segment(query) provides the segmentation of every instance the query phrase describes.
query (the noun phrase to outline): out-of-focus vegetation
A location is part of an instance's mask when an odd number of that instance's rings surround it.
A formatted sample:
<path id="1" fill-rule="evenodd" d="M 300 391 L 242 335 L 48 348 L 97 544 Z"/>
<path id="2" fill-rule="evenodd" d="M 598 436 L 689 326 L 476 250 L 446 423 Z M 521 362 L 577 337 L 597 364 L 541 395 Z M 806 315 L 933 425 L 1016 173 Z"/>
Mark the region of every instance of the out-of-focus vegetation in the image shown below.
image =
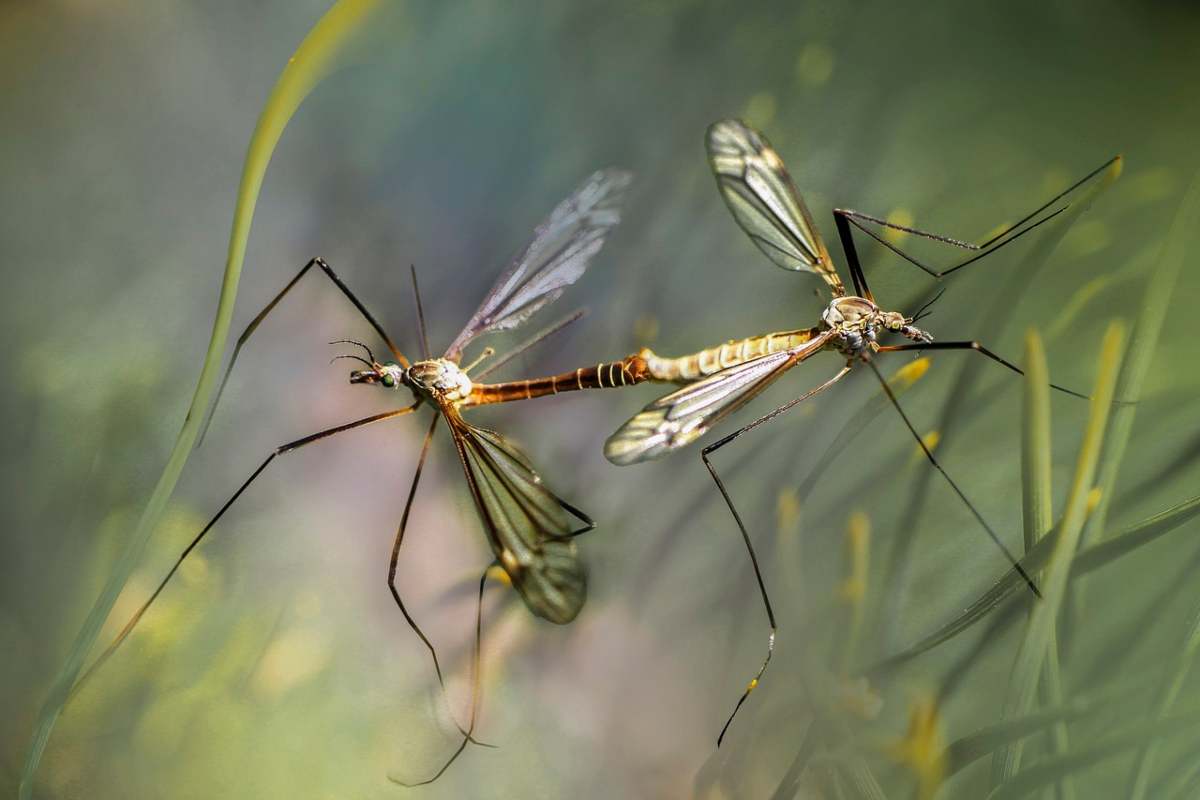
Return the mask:
<path id="1" fill-rule="evenodd" d="M 767 627 L 736 531 L 693 450 L 661 463 L 616 470 L 599 453 L 604 436 L 653 395 L 653 388 L 555 398 L 474 415 L 523 441 L 553 488 L 596 518 L 600 528 L 580 542 L 592 572 L 589 606 L 567 629 L 535 622 L 503 586 L 488 590 L 483 738 L 500 749 L 472 749 L 426 796 L 987 796 L 1053 789 L 1060 796 L 1189 796 L 1195 790 L 1195 548 L 1196 425 L 1194 194 L 1166 241 L 1194 170 L 1198 14 L 1187 5 L 1065 2 L 968 9 L 948 2 L 901 10 L 893 4 L 577 4 L 548 8 L 408 6 L 375 35 L 407 43 L 374 63 L 328 78 L 296 116 L 276 153 L 258 209 L 234 326 L 238 330 L 311 255 L 324 255 L 411 353 L 418 348 L 405 267 L 418 265 L 435 348 L 449 340 L 533 225 L 588 170 L 615 163 L 639 174 L 622 225 L 589 274 L 561 302 L 591 305 L 593 316 L 506 369 L 513 376 L 554 371 L 620 355 L 645 342 L 674 353 L 737 335 L 812 324 L 818 281 L 771 267 L 736 228 L 713 187 L 700 142 L 709 121 L 740 114 L 770 134 L 832 245 L 831 206 L 849 207 L 967 239 L 983 238 L 1121 150 L 1126 174 L 1070 225 L 1055 225 L 952 277 L 926 326 L 941 339 L 975 338 L 1021 362 L 1027 328 L 1041 330 L 1049 381 L 1139 401 L 1110 408 L 1108 431 L 1086 401 L 1038 391 L 997 367 L 951 352 L 885 366 L 903 403 L 967 493 L 1053 591 L 1054 606 L 1033 604 L 969 514 L 930 470 L 868 376 L 859 375 L 717 455 L 757 543 L 781 624 L 778 654 L 717 754 L 714 736 L 760 654 Z M 5 277 L 4 571 L 0 631 L 4 789 L 14 787 L 40 702 L 158 477 L 192 389 L 214 309 L 234 193 L 249 133 L 280 66 L 324 10 L 323 4 L 60 4 L 0 9 L 0 73 L 13 115 L 1 151 Z M 386 558 L 424 426 L 407 418 L 312 447 L 281 462 L 236 506 L 123 649 L 65 710 L 39 774 L 35 797 L 395 796 L 448 755 L 454 732 L 425 657 L 386 593 Z M 192 457 L 168 514 L 108 626 L 112 634 L 191 535 L 275 444 L 386 407 L 380 394 L 349 386 L 326 341 L 372 334 L 317 275 L 286 301 L 248 347 L 205 445 Z M 454 709 L 464 720 L 474 575 L 487 558 L 454 458 L 442 440 L 423 486 L 400 570 L 405 595 L 451 665 Z M 922 272 L 863 242 L 871 285 L 881 302 L 907 309 L 933 288 Z M 831 355 L 792 373 L 754 407 L 766 411 L 837 368 Z M 959 254 L 907 236 L 893 242 L 939 264 Z M 1079 482 L 1075 454 L 1100 444 L 1093 479 Z M 1100 344 L 1112 319 L 1126 321 L 1129 350 Z M 1069 570 L 1060 551 L 1073 538 L 1083 549 Z"/>

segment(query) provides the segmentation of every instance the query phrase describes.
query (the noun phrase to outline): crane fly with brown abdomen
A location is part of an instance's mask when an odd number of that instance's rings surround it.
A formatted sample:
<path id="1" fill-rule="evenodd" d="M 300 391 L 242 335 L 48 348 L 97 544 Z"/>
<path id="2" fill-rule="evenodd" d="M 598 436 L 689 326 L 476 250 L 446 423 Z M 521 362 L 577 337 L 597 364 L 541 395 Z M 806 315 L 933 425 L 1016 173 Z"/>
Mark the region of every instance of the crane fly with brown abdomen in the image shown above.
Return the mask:
<path id="1" fill-rule="evenodd" d="M 1035 595 L 1037 587 L 987 521 L 932 454 L 873 361 L 878 353 L 920 350 L 973 350 L 1021 375 L 1023 371 L 976 341 L 937 342 L 916 324 L 925 308 L 910 316 L 878 307 L 868 286 L 855 249 L 850 226 L 856 226 L 934 277 L 945 276 L 1003 247 L 1058 215 L 1069 206 L 1048 210 L 1080 186 L 1107 169 L 1114 178 L 1121 164 L 1119 155 L 1014 224 L 979 245 L 894 224 L 859 212 L 836 209 L 834 215 L 855 291 L 848 296 L 827 249 L 779 156 L 763 135 L 736 119 L 712 124 L 707 133 L 707 154 L 721 194 L 737 222 L 767 258 L 783 269 L 815 273 L 823 279 L 832 297 L 816 326 L 736 340 L 683 357 L 664 359 L 647 350 L 640 351 L 652 380 L 674 380 L 689 384 L 653 402 L 617 430 L 606 443 L 605 454 L 615 464 L 626 465 L 656 458 L 692 442 L 753 399 L 787 371 L 823 351 L 833 351 L 845 359 L 841 369 L 824 382 L 701 450 L 702 459 L 738 526 L 747 549 L 770 627 L 766 657 L 719 732 L 718 746 L 738 710 L 763 676 L 774 649 L 776 620 L 747 528 L 709 457 L 713 452 L 838 382 L 859 362 L 867 365 L 925 454 Z M 865 225 L 880 225 L 974 251 L 974 255 L 944 270 L 936 270 L 907 255 Z M 902 344 L 880 344 L 880 338 L 892 333 L 910 341 Z"/>
<path id="2" fill-rule="evenodd" d="M 84 680 L 120 645 L 190 554 L 222 516 L 276 457 L 347 431 L 410 414 L 426 404 L 435 411 L 425 435 L 389 558 L 388 587 L 402 615 L 429 651 L 443 693 L 445 685 L 436 649 L 406 608 L 396 584 L 398 558 L 424 463 L 439 420 L 446 422 L 494 557 L 533 614 L 558 624 L 570 623 L 580 611 L 586 598 L 586 577 L 578 558 L 574 537 L 595 527 L 592 520 L 546 488 L 525 453 L 501 434 L 470 424 L 462 413 L 467 408 L 592 388 L 616 388 L 647 379 L 644 362 L 639 355 L 548 377 L 494 384 L 479 383 L 479 379 L 582 314 L 576 313 L 531 338 L 475 376 L 469 374 L 478 364 L 495 354 L 490 346 L 466 366 L 460 365 L 465 347 L 483 334 L 517 328 L 583 274 L 619 217 L 618 206 L 631 177 L 621 170 L 597 171 L 556 208 L 486 296 L 481 305 L 441 357 L 430 358 L 418 293 L 417 304 L 424 358 L 410 363 L 367 309 L 323 260 L 314 259 L 254 318 L 237 342 L 226 378 L 243 344 L 267 315 L 313 265 L 321 268 L 386 343 L 395 360 L 380 363 L 366 344 L 344 340 L 362 348 L 363 354 L 337 356 L 361 361 L 366 368 L 352 371 L 349 382 L 397 391 L 406 388 L 413 394 L 413 403 L 315 433 L 277 447 L 244 482 L 185 549 L 151 595 L 85 675 Z M 477 606 L 470 719 L 457 749 L 426 783 L 437 779 L 472 740 L 478 707 L 481 605 Z M 479 584 L 479 603 L 483 592 L 486 570 Z"/>

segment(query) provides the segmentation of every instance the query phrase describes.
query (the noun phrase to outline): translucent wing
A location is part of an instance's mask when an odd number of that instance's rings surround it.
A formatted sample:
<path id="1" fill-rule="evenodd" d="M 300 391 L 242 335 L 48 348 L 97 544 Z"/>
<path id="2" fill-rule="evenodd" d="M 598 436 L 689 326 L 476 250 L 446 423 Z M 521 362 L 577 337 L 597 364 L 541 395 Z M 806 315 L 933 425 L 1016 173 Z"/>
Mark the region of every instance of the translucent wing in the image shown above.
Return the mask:
<path id="1" fill-rule="evenodd" d="M 601 248 L 610 229 L 619 222 L 619 205 L 633 176 L 623 170 L 609 169 L 595 172 L 569 197 L 560 203 L 535 232 L 534 238 L 491 289 L 476 312 L 448 349 L 444 357 L 456 360 L 468 342 L 484 333 L 515 328 L 543 306 L 557 298 L 565 287 L 575 282 Z"/>
<path id="2" fill-rule="evenodd" d="M 737 221 L 763 253 L 783 269 L 816 273 L 825 280 L 834 296 L 843 296 L 845 291 L 827 250 L 781 159 L 763 135 L 738 120 L 722 120 L 709 127 L 707 137 L 709 160 L 723 198 Z"/>
<path id="3" fill-rule="evenodd" d="M 614 464 L 627 465 L 657 458 L 693 442 L 721 420 L 743 406 L 792 366 L 819 351 L 831 335 L 828 331 L 798 347 L 766 355 L 720 371 L 657 399 L 619 428 L 605 443 L 605 456 Z"/>
<path id="4" fill-rule="evenodd" d="M 529 609 L 536 615 L 558 624 L 568 623 L 578 614 L 586 599 L 586 575 L 577 557 L 573 526 L 569 516 L 557 497 L 544 487 L 525 454 L 497 433 L 468 424 L 452 406 L 442 409 L 446 416 L 491 548 Z"/>

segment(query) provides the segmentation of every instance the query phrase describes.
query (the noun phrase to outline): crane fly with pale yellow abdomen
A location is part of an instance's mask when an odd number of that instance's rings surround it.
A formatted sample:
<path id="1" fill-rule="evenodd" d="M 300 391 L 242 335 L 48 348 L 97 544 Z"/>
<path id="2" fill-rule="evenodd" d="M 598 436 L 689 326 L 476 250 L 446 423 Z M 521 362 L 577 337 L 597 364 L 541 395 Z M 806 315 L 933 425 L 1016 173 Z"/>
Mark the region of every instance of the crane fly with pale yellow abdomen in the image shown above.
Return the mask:
<path id="1" fill-rule="evenodd" d="M 1102 171 L 1114 178 L 1120 169 L 1119 155 L 1011 226 L 978 245 L 892 223 L 854 211 L 835 209 L 834 214 L 856 295 L 849 295 L 815 226 L 780 157 L 762 134 L 736 119 L 712 124 L 707 133 L 708 157 L 720 191 L 733 216 L 763 254 L 782 269 L 815 273 L 823 279 L 832 297 L 817 326 L 736 340 L 679 358 L 662 358 L 647 350 L 640 351 L 652 380 L 675 380 L 688 385 L 654 401 L 615 432 L 606 443 L 605 454 L 614 464 L 625 465 L 657 458 L 694 441 L 766 389 L 784 373 L 822 351 L 833 351 L 845 359 L 842 368 L 826 381 L 701 450 L 702 459 L 739 528 L 753 568 L 770 627 L 766 657 L 719 732 L 718 747 L 737 712 L 761 679 L 773 653 L 777 623 L 747 528 L 709 457 L 713 452 L 838 382 L 858 363 L 867 364 L 932 466 L 941 474 L 1032 592 L 1040 596 L 1035 584 L 975 506 L 938 461 L 901 406 L 872 359 L 879 353 L 934 349 L 973 350 L 1021 375 L 1021 369 L 975 341 L 936 342 L 915 324 L 929 305 L 910 316 L 878 307 L 868 286 L 854 246 L 850 225 L 856 226 L 937 279 L 956 271 L 1032 231 L 1069 207 L 1047 210 Z M 879 225 L 978 252 L 940 272 L 907 255 L 866 226 Z M 886 345 L 877 340 L 890 333 L 910 342 Z M 1082 396 L 1056 385 L 1055 389 Z"/>
<path id="2" fill-rule="evenodd" d="M 249 324 L 237 342 L 225 378 L 229 375 L 240 349 L 267 315 L 313 265 L 326 274 L 386 343 L 395 360 L 381 363 L 365 343 L 341 340 L 362 348 L 362 354 L 336 356 L 361 361 L 366 367 L 351 372 L 350 383 L 413 392 L 412 404 L 323 430 L 277 447 L 243 483 L 185 549 L 151 595 L 82 678 L 86 679 L 124 640 L 205 535 L 276 457 L 347 431 L 410 414 L 426 404 L 436 411 L 427 429 L 391 551 L 388 570 L 388 588 L 404 618 L 429 651 L 442 692 L 446 689 L 436 649 L 407 610 L 396 585 L 397 561 L 423 468 L 438 422 L 444 419 L 461 462 L 469 489 L 495 559 L 532 613 L 557 624 L 569 623 L 580 612 L 586 598 L 586 579 L 573 538 L 595 527 L 591 519 L 547 489 L 525 453 L 501 434 L 470 424 L 462 412 L 474 406 L 506 402 L 592 388 L 618 388 L 649 378 L 640 355 L 542 378 L 489 384 L 478 380 L 583 314 L 578 311 L 528 340 L 475 376 L 468 373 L 495 353 L 490 346 L 466 366 L 460 366 L 465 348 L 483 334 L 514 329 L 556 298 L 583 273 L 619 219 L 618 207 L 631 176 L 619 169 L 596 172 L 558 206 L 486 296 L 481 305 L 441 357 L 430 358 L 419 294 L 416 299 L 424 358 L 411 363 L 367 309 L 322 259 L 311 260 Z M 457 725 L 463 737 L 457 749 L 426 783 L 437 779 L 473 739 L 478 707 L 481 604 L 487 570 L 480 580 L 476 619 L 470 720 L 466 728 Z"/>

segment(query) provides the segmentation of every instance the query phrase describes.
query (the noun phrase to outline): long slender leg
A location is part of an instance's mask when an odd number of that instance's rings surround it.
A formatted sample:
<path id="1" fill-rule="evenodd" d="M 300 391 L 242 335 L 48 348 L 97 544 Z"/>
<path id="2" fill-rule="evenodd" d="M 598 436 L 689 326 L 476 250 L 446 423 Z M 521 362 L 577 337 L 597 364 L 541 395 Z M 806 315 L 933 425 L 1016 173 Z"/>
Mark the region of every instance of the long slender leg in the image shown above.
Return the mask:
<path id="1" fill-rule="evenodd" d="M 287 294 L 313 266 L 319 267 L 349 300 L 380 336 L 401 366 L 408 367 L 407 360 L 381 325 L 325 261 L 318 257 L 307 262 L 300 270 L 285 286 L 250 322 L 237 340 L 229 363 L 223 375 L 205 421 L 197 437 L 197 445 L 202 442 L 229 377 L 242 347 L 266 317 Z"/>
<path id="2" fill-rule="evenodd" d="M 120 646 L 164 589 L 186 559 L 233 504 L 276 457 L 294 451 L 311 443 L 325 439 L 339 433 L 411 413 L 419 406 L 419 402 L 407 407 L 370 416 L 315 433 L 277 447 L 241 485 L 179 555 L 167 574 L 160 582 L 151 595 L 135 613 L 114 639 L 76 683 L 71 692 L 77 692 L 81 687 Z"/>
<path id="3" fill-rule="evenodd" d="M 420 339 L 422 347 L 422 356 L 425 360 L 430 358 L 430 351 L 428 341 L 426 325 L 420 293 L 415 269 L 415 265 L 410 265 L 410 271 L 417 314 Z"/>
<path id="4" fill-rule="evenodd" d="M 472 682 L 471 707 L 468 725 L 466 730 L 459 729 L 463 735 L 459 744 L 451 755 L 431 777 L 415 783 L 408 783 L 389 776 L 390 780 L 403 786 L 412 787 L 427 785 L 439 779 L 461 754 L 469 743 L 482 744 L 472 737 L 477 723 L 480 697 L 481 671 L 482 602 L 487 578 L 492 567 L 498 566 L 498 562 L 493 562 L 482 574 L 479 583 L 477 599 L 477 608 L 472 663 Z"/>
<path id="5" fill-rule="evenodd" d="M 1003 553 L 1008 560 L 1013 570 L 1023 579 L 1035 596 L 1041 597 L 1040 591 L 1029 575 L 978 510 L 938 461 L 899 403 L 883 375 L 869 358 L 862 359 L 877 377 L 885 393 L 918 443 L 928 461 L 939 472 L 985 530 L 994 543 Z"/>
<path id="6" fill-rule="evenodd" d="M 866 289 L 865 278 L 859 287 L 862 270 L 849 225 L 854 226 L 902 258 L 934 277 L 940 278 L 977 261 L 1035 229 L 1068 208 L 1068 203 L 1039 219 L 1034 218 L 1118 162 L 1121 157 L 1117 155 L 1013 224 L 1006 227 L 983 243 L 974 244 L 955 238 L 889 222 L 883 219 L 849 209 L 835 209 L 834 213 L 839 235 L 856 287 Z M 931 267 L 901 250 L 863 223 L 876 225 L 908 233 L 978 253 L 941 271 Z"/>
<path id="7" fill-rule="evenodd" d="M 917 350 L 971 350 L 979 353 L 1020 375 L 1025 375 L 1022 369 L 985 347 L 979 341 L 971 340 L 969 341 L 946 341 L 927 343 L 919 343 L 883 346 L 879 347 L 879 352 L 897 352 Z M 1078 398 L 1088 399 L 1088 395 L 1051 383 L 1052 388 Z"/>
<path id="8" fill-rule="evenodd" d="M 849 212 L 839 209 L 834 209 L 834 215 L 836 226 L 856 292 L 860 296 L 875 303 L 873 295 L 866 281 L 865 274 L 855 247 L 853 236 L 847 221 Z"/>
<path id="9" fill-rule="evenodd" d="M 435 647 L 407 609 L 399 593 L 396 581 L 399 553 L 407 527 L 408 520 L 414 503 L 417 489 L 433 436 L 441 414 L 435 414 L 424 438 L 414 475 L 406 501 L 389 560 L 388 581 L 389 590 L 407 623 L 429 651 L 442 694 L 453 722 L 458 730 L 470 739 L 470 734 L 461 727 L 450 708 L 444 677 Z M 480 742 L 475 742 L 485 746 L 490 746 Z"/>
<path id="10" fill-rule="evenodd" d="M 469 742 L 483 746 L 491 746 L 479 741 L 474 738 L 480 694 L 481 669 L 480 665 L 482 600 L 486 580 L 492 569 L 499 566 L 499 562 L 493 562 L 484 572 L 480 580 L 477 602 L 476 627 L 472 664 L 472 701 L 468 727 L 459 729 L 464 738 L 448 759 L 430 778 L 414 783 L 407 783 L 390 776 L 390 780 L 407 787 L 423 786 L 436 781 L 462 753 Z M 556 498 L 562 507 L 581 521 L 585 526 L 570 533 L 571 538 L 587 533 L 596 527 L 596 523 L 586 514 L 560 498 Z"/>
<path id="11" fill-rule="evenodd" d="M 585 526 L 568 534 L 568 538 L 574 538 L 587 533 L 595 529 L 596 525 L 595 521 L 582 511 L 570 504 L 560 498 L 555 497 L 561 507 L 577 518 Z"/>
<path id="12" fill-rule="evenodd" d="M 445 682 L 437 653 L 431 641 L 416 622 L 407 609 L 396 586 L 396 576 L 400 549 L 402 545 L 421 476 L 433 436 L 441 414 L 435 414 L 425 436 L 391 552 L 388 571 L 388 586 L 396 604 L 409 625 L 430 652 L 439 684 L 445 692 Z"/>
<path id="13" fill-rule="evenodd" d="M 848 364 L 829 380 L 708 446 L 701 451 L 701 457 L 737 524 L 749 555 L 770 628 L 766 656 L 753 679 L 749 683 L 720 731 L 717 743 L 719 748 L 734 718 L 752 691 L 756 688 L 772 657 L 777 629 L 775 617 L 756 554 L 746 527 L 726 487 L 709 458 L 710 454 L 723 447 L 745 433 L 773 419 L 803 401 L 833 385 L 851 370 Z"/>

